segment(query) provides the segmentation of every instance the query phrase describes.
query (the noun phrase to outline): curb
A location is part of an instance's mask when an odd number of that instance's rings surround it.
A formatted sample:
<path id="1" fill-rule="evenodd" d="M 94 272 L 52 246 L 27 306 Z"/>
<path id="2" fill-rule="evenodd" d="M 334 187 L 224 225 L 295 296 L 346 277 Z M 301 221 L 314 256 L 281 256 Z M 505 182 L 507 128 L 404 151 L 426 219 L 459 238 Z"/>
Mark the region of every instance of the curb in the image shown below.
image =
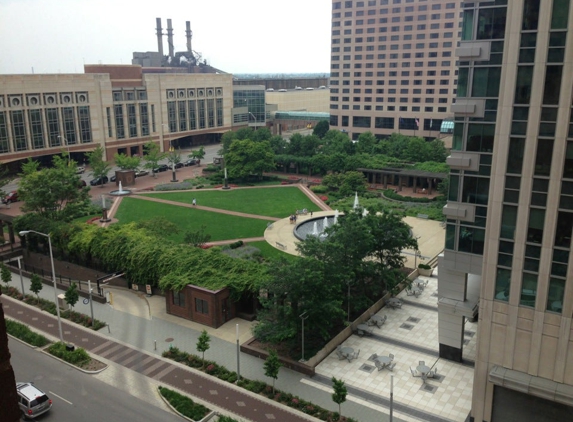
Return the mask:
<path id="1" fill-rule="evenodd" d="M 95 371 L 89 371 L 79 367 L 64 360 L 53 355 L 44 349 L 45 349 L 50 346 L 48 345 L 41 349 L 40 350 L 41 352 L 67 365 L 84 373 L 91 375 L 99 374 L 100 373 L 107 369 L 109 365 L 105 364 L 105 367 L 99 370 Z M 91 358 L 94 359 L 91 354 L 88 353 Z"/>
<path id="2" fill-rule="evenodd" d="M 182 418 L 187 420 L 191 422 L 205 422 L 209 420 L 213 417 L 219 415 L 217 411 L 212 410 L 203 418 L 200 420 L 196 420 L 189 418 L 182 414 L 173 407 L 169 402 L 161 393 L 160 388 L 162 386 L 158 386 L 157 391 L 159 395 L 163 401 L 171 410 Z M 189 396 L 185 393 L 181 391 L 177 391 L 178 393 L 187 397 Z"/>

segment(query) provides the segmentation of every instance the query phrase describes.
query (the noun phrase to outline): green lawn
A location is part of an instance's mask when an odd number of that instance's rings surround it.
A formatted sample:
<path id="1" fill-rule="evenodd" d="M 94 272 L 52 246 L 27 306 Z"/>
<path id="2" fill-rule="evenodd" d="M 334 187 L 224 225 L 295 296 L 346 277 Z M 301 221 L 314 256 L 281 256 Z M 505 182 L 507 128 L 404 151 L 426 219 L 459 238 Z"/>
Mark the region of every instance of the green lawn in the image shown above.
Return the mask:
<path id="1" fill-rule="evenodd" d="M 168 200 L 190 204 L 195 197 L 199 205 L 252 214 L 281 218 L 286 218 L 297 210 L 307 209 L 314 211 L 320 211 L 319 207 L 312 202 L 302 191 L 295 187 L 285 188 L 263 188 L 219 190 L 208 191 L 196 190 L 189 192 L 153 193 L 144 195 Z"/>
<path id="2" fill-rule="evenodd" d="M 263 236 L 268 222 L 263 220 L 239 217 L 196 209 L 148 201 L 141 199 L 125 197 L 122 202 L 115 216 L 121 224 L 140 221 L 149 220 L 156 216 L 161 216 L 177 225 L 180 229 L 179 233 L 165 236 L 175 242 L 182 243 L 185 232 L 199 230 L 202 225 L 206 225 L 206 233 L 210 234 L 213 241 Z"/>

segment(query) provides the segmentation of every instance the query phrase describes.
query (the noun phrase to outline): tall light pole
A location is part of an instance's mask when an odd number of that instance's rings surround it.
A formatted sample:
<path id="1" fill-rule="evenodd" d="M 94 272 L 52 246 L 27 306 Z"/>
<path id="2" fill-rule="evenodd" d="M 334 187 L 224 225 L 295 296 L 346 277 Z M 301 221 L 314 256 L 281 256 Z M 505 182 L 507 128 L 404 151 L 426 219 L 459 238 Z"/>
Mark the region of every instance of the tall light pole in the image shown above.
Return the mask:
<path id="1" fill-rule="evenodd" d="M 300 361 L 301 362 L 306 362 L 305 358 L 304 357 L 304 321 L 308 318 L 307 311 L 304 311 L 299 317 L 301 318 L 302 324 L 302 357 Z"/>
<path id="2" fill-rule="evenodd" d="M 389 421 L 392 422 L 393 420 L 393 388 L 394 376 L 395 375 L 391 374 L 391 379 L 390 398 L 390 415 Z"/>
<path id="3" fill-rule="evenodd" d="M 257 119 L 255 115 L 251 112 L 248 112 L 249 115 L 253 117 L 255 124 L 255 129 L 256 131 L 258 127 L 257 124 Z"/>
<path id="4" fill-rule="evenodd" d="M 63 338 L 63 334 L 61 322 L 60 310 L 58 305 L 57 288 L 55 271 L 53 254 L 51 242 L 51 238 L 50 234 L 47 234 L 40 232 L 32 230 L 25 230 L 19 232 L 20 237 L 23 237 L 30 233 L 34 233 L 48 238 L 50 258 L 51 262 L 52 274 L 54 293 L 58 324 L 60 340 L 63 344 L 64 341 Z"/>
<path id="5" fill-rule="evenodd" d="M 239 382 L 241 377 L 240 372 L 240 353 L 239 334 L 239 324 L 236 324 L 236 336 L 237 356 L 237 382 Z"/>

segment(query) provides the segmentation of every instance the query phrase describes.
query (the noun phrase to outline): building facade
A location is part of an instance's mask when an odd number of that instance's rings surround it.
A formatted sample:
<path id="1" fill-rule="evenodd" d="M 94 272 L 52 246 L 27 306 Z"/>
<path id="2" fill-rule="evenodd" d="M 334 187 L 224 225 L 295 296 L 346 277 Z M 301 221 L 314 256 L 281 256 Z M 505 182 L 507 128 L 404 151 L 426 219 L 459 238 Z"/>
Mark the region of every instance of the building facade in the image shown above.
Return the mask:
<path id="1" fill-rule="evenodd" d="M 444 211 L 447 218 L 445 252 L 439 257 L 439 337 L 441 358 L 462 361 L 464 322 L 479 315 L 471 421 L 543 421 L 570 420 L 573 416 L 573 264 L 571 251 L 573 226 L 573 33 L 573 10 L 569 0 L 497 0 L 464 3 L 462 38 L 456 53 L 459 64 L 457 99 L 452 107 L 455 117 L 452 153 L 448 160 L 451 167 L 449 198 Z"/>
<path id="2" fill-rule="evenodd" d="M 18 162 L 29 157 L 47 157 L 65 150 L 69 151 L 75 159 L 99 146 L 105 149 L 105 160 L 112 160 L 115 153 L 124 153 L 128 155 L 143 154 L 143 145 L 150 141 L 157 142 L 163 151 L 167 151 L 170 145 L 183 147 L 217 141 L 222 133 L 233 128 L 233 94 L 232 76 L 224 74 L 146 74 L 139 65 L 85 65 L 85 74 L 13 75 L 0 75 L 0 161 L 5 163 Z"/>
<path id="3" fill-rule="evenodd" d="M 449 107 L 455 97 L 457 64 L 454 52 L 460 37 L 460 2 L 439 0 L 382 0 L 348 1 L 332 0 L 332 22 L 330 98 L 331 127 L 347 131 L 354 140 L 361 133 L 369 131 L 379 137 L 385 137 L 396 131 L 411 136 L 432 137 L 439 133 L 442 120 L 452 116 Z"/>

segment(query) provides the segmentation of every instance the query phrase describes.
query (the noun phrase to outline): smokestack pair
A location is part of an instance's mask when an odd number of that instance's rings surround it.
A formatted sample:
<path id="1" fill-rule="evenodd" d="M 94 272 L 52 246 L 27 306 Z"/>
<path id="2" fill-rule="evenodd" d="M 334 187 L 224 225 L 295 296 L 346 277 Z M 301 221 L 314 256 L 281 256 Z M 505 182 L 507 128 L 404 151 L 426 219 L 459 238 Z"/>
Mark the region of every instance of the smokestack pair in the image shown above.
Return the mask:
<path id="1" fill-rule="evenodd" d="M 169 57 L 174 58 L 174 51 L 173 34 L 172 23 L 171 19 L 167 19 L 167 32 L 169 52 Z M 156 18 L 158 47 L 159 54 L 163 57 L 163 46 L 162 37 L 163 35 L 161 23 L 161 18 Z M 190 26 L 190 21 L 186 21 L 186 27 L 187 49 L 188 53 L 191 53 L 191 44 L 192 32 Z"/>

